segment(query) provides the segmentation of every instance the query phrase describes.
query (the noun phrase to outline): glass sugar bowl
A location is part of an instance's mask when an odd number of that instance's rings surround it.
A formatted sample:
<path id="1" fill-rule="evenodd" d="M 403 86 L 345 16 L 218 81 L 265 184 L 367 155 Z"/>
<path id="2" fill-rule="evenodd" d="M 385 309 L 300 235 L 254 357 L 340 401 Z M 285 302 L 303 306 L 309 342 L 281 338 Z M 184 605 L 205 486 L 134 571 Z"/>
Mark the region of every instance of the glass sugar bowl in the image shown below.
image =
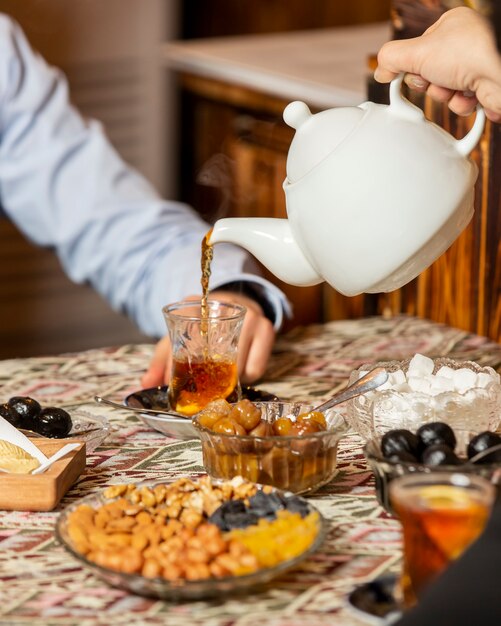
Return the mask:
<path id="1" fill-rule="evenodd" d="M 458 361 L 448 358 L 431 359 L 418 354 L 411 359 L 367 364 L 353 371 L 350 377 L 350 384 L 375 367 L 385 367 L 389 373 L 389 379 L 385 384 L 373 391 L 349 401 L 347 419 L 354 430 L 366 441 L 380 437 L 390 429 L 405 428 L 414 432 L 424 423 L 436 421 L 446 422 L 457 431 L 467 432 L 496 431 L 499 427 L 501 415 L 501 384 L 499 374 L 490 367 L 483 367 L 472 361 Z"/>

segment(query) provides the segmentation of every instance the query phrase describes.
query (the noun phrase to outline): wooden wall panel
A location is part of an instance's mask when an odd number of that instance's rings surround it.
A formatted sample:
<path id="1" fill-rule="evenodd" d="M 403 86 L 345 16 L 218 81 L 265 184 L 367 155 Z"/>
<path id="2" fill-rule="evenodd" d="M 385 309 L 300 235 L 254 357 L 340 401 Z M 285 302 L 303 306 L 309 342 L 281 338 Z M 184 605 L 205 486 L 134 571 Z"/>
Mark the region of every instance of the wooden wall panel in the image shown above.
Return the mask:
<path id="1" fill-rule="evenodd" d="M 391 315 L 403 312 L 427 318 L 491 337 L 496 340 L 501 340 L 501 308 L 499 297 L 501 286 L 501 205 L 500 197 L 501 135 L 499 125 L 487 124 L 482 139 L 471 155 L 479 169 L 475 192 L 475 213 L 469 225 L 454 244 L 429 268 L 410 284 L 395 292 L 378 296 L 378 312 L 386 306 Z M 423 105 L 427 116 L 460 139 L 468 132 L 475 117 L 459 118 L 450 112 L 446 106 L 426 100 Z"/>

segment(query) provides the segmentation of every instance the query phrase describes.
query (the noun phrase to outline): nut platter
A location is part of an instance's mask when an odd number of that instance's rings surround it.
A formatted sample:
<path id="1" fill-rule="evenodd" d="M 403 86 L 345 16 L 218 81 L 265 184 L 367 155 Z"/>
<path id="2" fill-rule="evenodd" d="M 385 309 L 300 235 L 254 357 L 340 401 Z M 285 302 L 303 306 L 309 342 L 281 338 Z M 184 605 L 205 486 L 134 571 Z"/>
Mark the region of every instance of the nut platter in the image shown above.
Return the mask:
<path id="1" fill-rule="evenodd" d="M 171 483 L 160 480 L 136 484 L 114 485 L 100 493 L 83 498 L 64 510 L 57 520 L 56 533 L 58 541 L 77 559 L 109 584 L 137 594 L 173 600 L 199 599 L 231 592 L 244 591 L 267 582 L 297 565 L 318 549 L 326 535 L 326 525 L 321 515 L 309 502 L 295 495 L 235 478 L 230 481 L 217 481 L 205 476 L 194 481 L 183 477 Z"/>

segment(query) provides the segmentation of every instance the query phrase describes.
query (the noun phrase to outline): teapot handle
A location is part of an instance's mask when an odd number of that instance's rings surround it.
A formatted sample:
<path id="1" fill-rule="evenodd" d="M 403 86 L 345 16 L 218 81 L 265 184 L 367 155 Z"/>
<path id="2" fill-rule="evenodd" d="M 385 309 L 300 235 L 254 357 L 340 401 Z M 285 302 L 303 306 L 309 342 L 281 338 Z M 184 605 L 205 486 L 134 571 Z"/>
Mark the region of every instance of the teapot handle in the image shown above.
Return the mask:
<path id="1" fill-rule="evenodd" d="M 398 115 L 412 119 L 421 119 L 425 116 L 420 109 L 408 101 L 403 95 L 400 89 L 405 75 L 401 73 L 390 83 L 390 105 L 392 110 Z M 465 137 L 459 140 L 454 140 L 457 151 L 464 156 L 468 156 L 479 141 L 484 129 L 486 116 L 482 106 L 478 105 L 476 109 L 476 117 L 472 127 Z"/>
<path id="2" fill-rule="evenodd" d="M 456 140 L 456 148 L 461 155 L 468 156 L 479 141 L 483 132 L 486 118 L 484 109 L 481 105 L 477 105 L 476 110 L 476 117 L 473 126 L 465 137 L 460 140 Z"/>

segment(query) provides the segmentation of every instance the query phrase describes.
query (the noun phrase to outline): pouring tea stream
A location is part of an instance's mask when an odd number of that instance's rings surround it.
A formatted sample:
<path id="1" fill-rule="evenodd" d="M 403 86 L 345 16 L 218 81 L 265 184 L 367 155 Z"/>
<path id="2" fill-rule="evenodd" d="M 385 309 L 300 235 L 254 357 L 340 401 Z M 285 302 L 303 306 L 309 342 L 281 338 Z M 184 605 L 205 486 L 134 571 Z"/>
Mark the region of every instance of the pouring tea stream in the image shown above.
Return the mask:
<path id="1" fill-rule="evenodd" d="M 478 173 L 476 165 L 468 156 L 480 139 L 485 123 L 485 112 L 479 106 L 472 128 L 465 137 L 459 140 L 425 118 L 423 112 L 404 98 L 401 92 L 402 75 L 390 84 L 390 105 L 366 102 L 356 107 L 339 107 L 312 115 L 304 102 L 292 102 L 284 111 L 284 120 L 296 130 L 287 158 L 287 176 L 283 184 L 288 218 L 224 218 L 215 223 L 208 243 L 230 242 L 243 246 L 280 279 L 290 284 L 301 286 L 313 285 L 325 281 L 342 294 L 349 296 L 360 294 L 392 291 L 406 284 L 429 266 L 452 244 L 469 222 L 473 214 L 474 187 Z"/>

